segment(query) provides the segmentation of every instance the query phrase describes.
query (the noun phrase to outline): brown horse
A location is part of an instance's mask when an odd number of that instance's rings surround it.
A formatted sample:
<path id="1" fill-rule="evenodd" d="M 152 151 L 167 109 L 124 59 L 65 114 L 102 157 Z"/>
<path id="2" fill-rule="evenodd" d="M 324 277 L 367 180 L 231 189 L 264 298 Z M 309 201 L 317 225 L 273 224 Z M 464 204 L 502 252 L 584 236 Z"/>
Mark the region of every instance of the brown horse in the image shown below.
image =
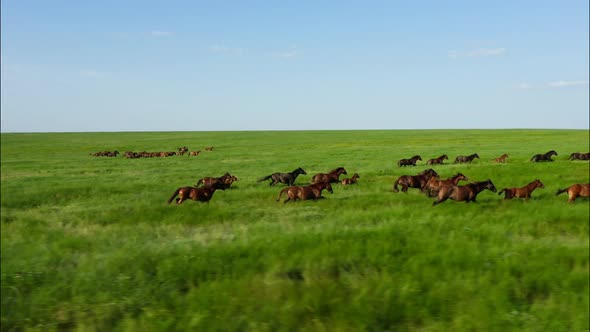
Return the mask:
<path id="1" fill-rule="evenodd" d="M 537 188 L 544 188 L 544 186 L 540 180 L 536 179 L 524 187 L 520 188 L 505 188 L 499 191 L 497 195 L 505 194 L 504 200 L 511 199 L 515 197 L 519 198 L 523 198 L 530 199 L 533 191 Z"/>
<path id="2" fill-rule="evenodd" d="M 238 181 L 238 178 L 228 173 L 226 173 L 220 177 L 205 177 L 198 180 L 194 186 L 198 187 L 202 184 L 206 186 L 216 185 L 220 186 L 216 189 L 220 189 L 224 190 L 230 187 L 233 182 Z"/>
<path id="3" fill-rule="evenodd" d="M 407 159 L 400 159 L 397 164 L 398 164 L 398 167 L 407 166 L 416 166 L 416 162 L 419 160 L 422 160 L 421 156 L 417 155 L 411 158 Z"/>
<path id="4" fill-rule="evenodd" d="M 189 152 L 189 156 L 197 156 L 199 155 L 201 151 L 199 150 L 197 151 L 193 151 Z"/>
<path id="5" fill-rule="evenodd" d="M 187 151 L 188 153 L 188 148 L 185 146 L 177 149 L 178 151 L 177 155 L 183 156 Z"/>
<path id="6" fill-rule="evenodd" d="M 568 159 L 569 160 L 590 160 L 590 153 L 572 153 Z"/>
<path id="7" fill-rule="evenodd" d="M 421 191 L 426 193 L 430 197 L 434 196 L 438 192 L 442 186 L 456 186 L 460 180 L 468 181 L 467 177 L 461 173 L 457 173 L 456 175 L 445 180 L 441 180 L 435 177 L 431 177 L 427 182 L 421 189 Z"/>
<path id="8" fill-rule="evenodd" d="M 320 182 L 305 186 L 292 186 L 282 189 L 276 201 L 279 202 L 283 193 L 287 193 L 287 199 L 283 202 L 286 203 L 290 200 L 296 201 L 298 199 L 303 200 L 307 200 L 311 199 L 316 200 L 324 198 L 321 194 L 322 190 L 326 189 L 328 192 L 333 193 L 333 190 L 329 182 Z"/>
<path id="9" fill-rule="evenodd" d="M 492 181 L 488 179 L 488 180 L 480 182 L 471 183 L 463 186 L 449 186 L 441 187 L 440 191 L 438 192 L 437 199 L 432 205 L 436 205 L 445 201 L 449 198 L 456 201 L 476 202 L 476 198 L 479 193 L 485 189 L 487 189 L 493 192 L 497 191 Z"/>
<path id="10" fill-rule="evenodd" d="M 180 205 L 184 201 L 188 199 L 195 200 L 193 201 L 209 202 L 213 196 L 214 192 L 218 189 L 224 190 L 221 183 L 216 183 L 216 184 L 204 186 L 205 187 L 198 188 L 187 186 L 176 189 L 172 196 L 168 200 L 168 205 L 176 198 L 176 205 Z M 178 194 L 179 198 L 176 197 Z"/>
<path id="11" fill-rule="evenodd" d="M 205 147 L 205 150 L 208 151 L 213 151 L 214 149 L 214 147 L 212 146 L 208 147 Z"/>
<path id="12" fill-rule="evenodd" d="M 335 183 L 340 182 L 339 177 L 342 174 L 347 174 L 346 169 L 345 171 L 344 167 L 340 167 L 338 168 L 333 170 L 328 173 L 321 173 L 317 174 L 312 177 L 312 183 L 327 182 L 331 183 Z"/>
<path id="13" fill-rule="evenodd" d="M 546 161 L 553 162 L 553 160 L 551 158 L 553 155 L 558 156 L 557 152 L 553 150 L 551 150 L 544 154 L 536 154 L 529 160 L 535 162 Z"/>
<path id="14" fill-rule="evenodd" d="M 572 185 L 567 188 L 558 190 L 555 195 L 559 195 L 565 192 L 567 192 L 569 197 L 568 202 L 569 203 L 573 202 L 574 201 L 579 197 L 590 197 L 590 183 L 586 184 L 576 184 Z"/>
<path id="15" fill-rule="evenodd" d="M 399 191 L 397 187 L 399 184 L 402 188 L 402 192 L 407 192 L 408 188 L 422 188 L 427 182 L 431 177 L 439 177 L 437 173 L 432 169 L 428 169 L 414 176 L 406 175 L 401 176 L 394 182 L 393 189 L 394 193 Z"/>
<path id="16" fill-rule="evenodd" d="M 341 182 L 342 185 L 348 185 L 357 183 L 357 179 L 361 177 L 357 174 L 359 173 L 354 173 L 352 177 L 350 178 L 343 179 Z"/>
<path id="17" fill-rule="evenodd" d="M 442 164 L 443 164 L 443 162 L 446 158 L 448 161 L 448 156 L 445 154 L 444 154 L 440 156 L 440 157 L 428 160 L 426 163 L 427 165 Z"/>
<path id="18" fill-rule="evenodd" d="M 454 162 L 455 163 L 470 163 L 476 158 L 480 158 L 478 154 L 476 153 L 468 156 L 457 156 Z"/>
<path id="19" fill-rule="evenodd" d="M 497 163 L 504 163 L 506 162 L 506 158 L 509 157 L 508 154 L 504 154 L 498 158 L 492 159 Z"/>
<path id="20" fill-rule="evenodd" d="M 289 173 L 274 173 L 270 175 L 264 177 L 257 180 L 257 182 L 265 181 L 266 180 L 271 179 L 270 186 L 274 186 L 277 183 L 283 183 L 292 186 L 294 183 L 298 175 L 302 174 L 307 176 L 307 173 L 300 167 Z"/>

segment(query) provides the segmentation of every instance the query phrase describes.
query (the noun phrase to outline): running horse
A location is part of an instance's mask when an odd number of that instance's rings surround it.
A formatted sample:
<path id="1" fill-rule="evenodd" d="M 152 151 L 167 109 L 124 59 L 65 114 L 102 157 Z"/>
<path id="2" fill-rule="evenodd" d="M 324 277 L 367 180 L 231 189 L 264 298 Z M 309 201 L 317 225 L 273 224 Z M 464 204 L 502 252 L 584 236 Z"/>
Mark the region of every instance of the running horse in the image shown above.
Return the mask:
<path id="1" fill-rule="evenodd" d="M 214 193 L 218 188 L 224 190 L 225 188 L 222 183 L 217 182 L 211 185 L 207 185 L 203 187 L 199 188 L 189 186 L 181 187 L 175 190 L 173 194 L 167 201 L 169 205 L 176 197 L 176 204 L 179 205 L 185 200 L 190 199 L 195 201 L 206 202 L 208 203 L 212 198 Z M 180 196 L 177 199 L 176 196 Z"/>
<path id="2" fill-rule="evenodd" d="M 257 182 L 265 181 L 266 180 L 271 179 L 270 186 L 274 186 L 277 183 L 283 183 L 293 187 L 294 182 L 298 175 L 302 174 L 307 176 L 307 173 L 300 167 L 289 173 L 281 173 L 277 172 L 259 179 Z"/>
<path id="3" fill-rule="evenodd" d="M 476 158 L 480 158 L 478 154 L 476 153 L 468 156 L 457 156 L 454 162 L 455 163 L 470 163 Z"/>
<path id="4" fill-rule="evenodd" d="M 405 175 L 400 176 L 394 183 L 393 188 L 394 193 L 399 191 L 397 187 L 399 184 L 402 188 L 402 192 L 407 192 L 408 188 L 422 188 L 428 181 L 432 176 L 437 178 L 440 176 L 432 169 L 428 169 L 415 176 Z"/>
<path id="5" fill-rule="evenodd" d="M 444 160 L 447 159 L 448 161 L 448 156 L 445 154 L 444 154 L 440 156 L 440 157 L 428 160 L 426 163 L 428 165 L 440 164 L 442 165 Z"/>
<path id="6" fill-rule="evenodd" d="M 504 154 L 498 158 L 492 159 L 497 163 L 504 163 L 506 162 L 506 158 L 510 157 L 507 155 L 509 154 Z"/>
<path id="7" fill-rule="evenodd" d="M 340 182 L 339 177 L 342 174 L 347 174 L 346 169 L 345 171 L 344 167 L 340 167 L 333 170 L 328 173 L 321 173 L 317 174 L 312 177 L 312 183 L 324 182 L 335 183 Z"/>
<path id="8" fill-rule="evenodd" d="M 213 185 L 217 185 L 220 187 L 216 189 L 220 189 L 224 190 L 230 187 L 233 182 L 238 181 L 238 178 L 226 172 L 225 174 L 220 177 L 205 177 L 198 180 L 194 186 L 195 187 L 199 187 L 200 185 L 209 186 Z"/>
<path id="9" fill-rule="evenodd" d="M 586 184 L 576 184 L 572 185 L 567 188 L 558 190 L 555 195 L 559 195 L 565 192 L 569 195 L 568 203 L 574 202 L 577 198 L 578 197 L 590 197 L 590 183 Z"/>
<path id="10" fill-rule="evenodd" d="M 546 161 L 553 162 L 553 160 L 551 158 L 553 155 L 558 156 L 557 152 L 553 150 L 551 150 L 544 154 L 537 154 L 533 156 L 530 160 L 530 161 L 537 162 Z"/>
<path id="11" fill-rule="evenodd" d="M 305 186 L 292 186 L 282 189 L 276 201 L 280 201 L 282 194 L 286 193 L 288 197 L 284 202 L 285 203 L 291 200 L 295 201 L 298 199 L 303 200 L 307 200 L 311 199 L 316 200 L 325 198 L 321 194 L 324 189 L 328 190 L 328 192 L 333 193 L 333 190 L 329 182 L 320 182 Z"/>
<path id="12" fill-rule="evenodd" d="M 498 191 L 490 179 L 480 182 L 476 182 L 472 183 L 462 186 L 446 186 L 442 187 L 437 196 L 437 200 L 431 204 L 434 206 L 443 202 L 450 198 L 451 199 L 457 201 L 464 201 L 467 203 L 472 202 L 476 202 L 476 198 L 479 193 L 484 190 L 487 189 L 493 192 Z"/>
<path id="13" fill-rule="evenodd" d="M 342 185 L 346 185 L 355 184 L 357 183 L 357 179 L 361 177 L 357 174 L 359 173 L 354 173 L 352 177 L 350 178 L 343 179 L 341 182 Z"/>
<path id="14" fill-rule="evenodd" d="M 530 199 L 533 191 L 537 188 L 545 188 L 541 181 L 538 178 L 524 187 L 520 188 L 505 188 L 499 191 L 497 195 L 505 194 L 504 200 L 515 198 L 513 197 Z"/>
<path id="15" fill-rule="evenodd" d="M 407 166 L 416 166 L 416 162 L 419 160 L 422 160 L 421 156 L 417 155 L 416 155 L 411 158 L 407 159 L 400 159 L 397 164 L 398 164 L 398 167 Z"/>
<path id="16" fill-rule="evenodd" d="M 442 186 L 456 186 L 460 180 L 468 181 L 467 177 L 461 173 L 457 173 L 456 175 L 445 180 L 441 180 L 435 177 L 431 177 L 427 182 L 421 189 L 421 191 L 426 193 L 428 197 L 432 197 L 439 191 Z"/>
<path id="17" fill-rule="evenodd" d="M 590 160 L 590 153 L 572 153 L 568 159 L 569 160 Z"/>

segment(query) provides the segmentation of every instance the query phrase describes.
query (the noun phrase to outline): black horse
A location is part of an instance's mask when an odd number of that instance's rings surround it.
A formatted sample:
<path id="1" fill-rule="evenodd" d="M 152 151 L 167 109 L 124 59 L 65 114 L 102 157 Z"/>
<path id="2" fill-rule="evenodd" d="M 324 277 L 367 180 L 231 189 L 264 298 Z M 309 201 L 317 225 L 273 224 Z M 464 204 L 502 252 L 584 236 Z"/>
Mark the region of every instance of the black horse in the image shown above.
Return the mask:
<path id="1" fill-rule="evenodd" d="M 454 162 L 455 163 L 470 163 L 476 158 L 480 158 L 478 154 L 476 153 L 468 156 L 457 156 Z"/>
<path id="2" fill-rule="evenodd" d="M 531 161 L 536 162 L 547 161 L 552 162 L 554 161 L 550 158 L 554 155 L 556 156 L 558 155 L 556 151 L 552 150 L 544 154 L 537 154 L 533 156 L 530 160 Z"/>
<path id="3" fill-rule="evenodd" d="M 407 166 L 416 166 L 416 162 L 419 160 L 422 160 L 421 156 L 417 155 L 411 158 L 407 159 L 402 159 L 398 161 L 398 167 Z"/>
<path id="4" fill-rule="evenodd" d="M 298 175 L 302 174 L 304 175 L 308 174 L 300 167 L 289 173 L 274 173 L 270 175 L 264 177 L 258 180 L 258 182 L 264 181 L 270 179 L 271 179 L 270 186 L 274 186 L 277 183 L 283 183 L 288 185 L 292 187 Z"/>
<path id="5" fill-rule="evenodd" d="M 568 159 L 569 160 L 590 160 L 590 153 L 572 153 Z"/>

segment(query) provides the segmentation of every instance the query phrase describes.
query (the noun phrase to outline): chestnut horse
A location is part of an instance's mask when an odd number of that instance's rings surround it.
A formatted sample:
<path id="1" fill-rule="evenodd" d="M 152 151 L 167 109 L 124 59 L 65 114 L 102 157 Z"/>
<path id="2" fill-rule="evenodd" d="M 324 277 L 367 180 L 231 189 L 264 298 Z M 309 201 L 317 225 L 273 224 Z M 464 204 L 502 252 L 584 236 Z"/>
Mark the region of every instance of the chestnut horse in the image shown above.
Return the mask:
<path id="1" fill-rule="evenodd" d="M 435 177 L 431 177 L 425 185 L 421 189 L 421 191 L 426 193 L 430 197 L 435 196 L 432 194 L 436 194 L 442 186 L 456 186 L 460 180 L 468 181 L 467 177 L 461 173 L 457 173 L 456 175 L 452 177 L 445 180 L 441 180 Z"/>
<path id="2" fill-rule="evenodd" d="M 530 160 L 531 161 L 537 162 L 544 161 L 548 161 L 553 162 L 553 160 L 551 158 L 553 155 L 558 156 L 557 152 L 553 150 L 551 150 L 544 154 L 537 154 L 533 156 Z"/>
<path id="3" fill-rule="evenodd" d="M 506 158 L 509 157 L 508 154 L 504 154 L 498 158 L 493 159 L 495 162 L 500 163 L 504 163 L 506 162 Z"/>
<path id="4" fill-rule="evenodd" d="M 328 192 L 333 193 L 333 190 L 329 182 L 320 182 L 305 186 L 292 186 L 282 189 L 276 201 L 280 201 L 282 194 L 286 192 L 288 197 L 283 203 L 286 203 L 290 200 L 296 201 L 298 199 L 303 200 L 307 200 L 311 199 L 316 200 L 324 198 L 321 194 L 322 190 L 326 189 Z"/>
<path id="5" fill-rule="evenodd" d="M 417 155 L 411 158 L 407 159 L 402 159 L 398 161 L 398 167 L 407 166 L 416 166 L 416 162 L 419 160 L 422 160 L 421 156 Z"/>
<path id="6" fill-rule="evenodd" d="M 524 187 L 520 188 L 505 188 L 499 191 L 497 195 L 505 194 L 504 200 L 515 198 L 513 197 L 530 199 L 533 191 L 537 188 L 544 188 L 544 186 L 538 178 Z"/>
<path id="7" fill-rule="evenodd" d="M 569 197 L 568 202 L 569 203 L 573 202 L 574 201 L 579 197 L 590 197 L 590 183 L 586 184 L 576 184 L 572 185 L 567 188 L 558 190 L 555 195 L 559 195 L 565 192 L 567 192 Z"/>
<path id="8" fill-rule="evenodd" d="M 408 188 L 422 188 L 427 182 L 431 177 L 439 177 L 437 173 L 432 169 L 428 169 L 414 176 L 406 175 L 400 176 L 395 182 L 393 186 L 393 192 L 398 192 L 399 191 L 397 187 L 399 184 L 402 188 L 402 192 L 407 192 Z"/>
<path id="9" fill-rule="evenodd" d="M 462 186 L 447 186 L 441 187 L 440 191 L 438 192 L 437 199 L 432 205 L 436 205 L 445 201 L 449 198 L 456 201 L 476 202 L 476 198 L 479 193 L 484 190 L 487 189 L 493 192 L 497 191 L 492 181 L 488 179 L 488 180 L 480 182 L 476 182 L 472 183 Z"/>
<path id="10" fill-rule="evenodd" d="M 189 152 L 189 156 L 197 156 L 199 155 L 201 151 L 199 150 L 197 151 L 193 151 Z"/>
<path id="11" fill-rule="evenodd" d="M 205 150 L 208 151 L 213 151 L 214 149 L 214 147 L 212 146 L 208 147 L 205 147 Z"/>
<path id="12" fill-rule="evenodd" d="M 169 205 L 175 197 L 176 199 L 176 204 L 179 205 L 184 201 L 188 199 L 195 200 L 193 201 L 209 202 L 213 196 L 214 192 L 218 189 L 225 189 L 221 183 L 216 183 L 212 185 L 207 185 L 203 187 L 198 188 L 187 186 L 176 189 L 172 196 L 167 200 Z M 176 198 L 178 194 L 179 198 Z"/>
<path id="13" fill-rule="evenodd" d="M 437 158 L 431 159 L 426 162 L 427 165 L 442 164 L 443 164 L 443 160 L 447 159 L 448 161 L 448 156 L 445 154 L 443 154 L 443 155 Z"/>
<path id="14" fill-rule="evenodd" d="M 342 185 L 348 185 L 357 183 L 357 179 L 361 177 L 357 174 L 359 173 L 354 173 L 352 177 L 344 179 L 341 181 Z"/>
<path id="15" fill-rule="evenodd" d="M 325 182 L 333 183 L 340 182 L 339 177 L 342 174 L 347 174 L 346 169 L 345 171 L 344 167 L 340 167 L 338 168 L 333 170 L 328 173 L 321 173 L 317 174 L 312 177 L 312 183 Z"/>
<path id="16" fill-rule="evenodd" d="M 283 183 L 292 186 L 294 183 L 297 176 L 301 174 L 306 175 L 307 173 L 300 167 L 289 173 L 274 173 L 259 179 L 257 182 L 265 181 L 266 180 L 271 179 L 270 186 L 274 186 L 277 183 Z"/>
<path id="17" fill-rule="evenodd" d="M 569 160 L 590 160 L 590 153 L 572 153 L 568 159 Z"/>
<path id="18" fill-rule="evenodd" d="M 476 158 L 480 158 L 478 154 L 476 154 L 478 153 L 467 156 L 457 156 L 454 162 L 455 163 L 470 163 Z"/>
<path id="19" fill-rule="evenodd" d="M 226 173 L 220 177 L 205 177 L 198 180 L 194 186 L 198 187 L 202 184 L 206 186 L 215 185 L 220 184 L 218 189 L 220 189 L 224 190 L 230 187 L 231 185 L 234 181 L 238 181 L 238 178 L 228 173 Z"/>

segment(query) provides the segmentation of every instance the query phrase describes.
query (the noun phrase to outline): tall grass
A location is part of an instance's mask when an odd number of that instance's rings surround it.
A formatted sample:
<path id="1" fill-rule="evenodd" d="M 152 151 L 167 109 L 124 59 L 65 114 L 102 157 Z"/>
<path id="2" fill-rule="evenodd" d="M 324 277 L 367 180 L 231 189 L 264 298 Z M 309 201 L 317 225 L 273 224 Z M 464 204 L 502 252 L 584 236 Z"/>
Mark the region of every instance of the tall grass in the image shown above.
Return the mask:
<path id="1" fill-rule="evenodd" d="M 567 196 L 555 196 L 555 192 L 574 183 L 589 183 L 589 162 L 566 160 L 571 152 L 588 152 L 589 131 L 559 130 L 427 130 L 421 131 L 205 132 L 2 134 L 1 185 L 2 330 L 79 330 L 83 331 L 227 330 L 388 330 L 429 331 L 452 330 L 576 331 L 589 330 L 589 204 L 586 198 L 567 205 Z M 433 208 L 431 199 L 411 188 L 408 193 L 392 193 L 392 183 L 402 174 L 415 174 L 426 168 L 424 161 L 446 153 L 451 157 L 478 153 L 481 158 L 470 164 L 434 166 L 443 179 L 461 172 L 474 181 L 492 179 L 497 188 L 524 186 L 538 177 L 546 187 L 535 191 L 531 200 L 507 200 L 487 190 L 479 194 L 477 204 L 448 201 Z M 340 166 L 361 176 L 356 186 L 334 185 L 334 194 L 325 193 L 326 199 L 285 204 L 274 201 L 283 185 L 272 187 L 256 180 L 274 172 L 289 172 L 300 166 L 309 174 L 299 176 L 297 184 L 308 183 L 314 173 L 325 172 Z M 179 206 L 165 202 L 177 187 L 191 185 L 202 176 L 219 176 L 227 171 L 240 178 L 229 190 L 216 192 L 210 203 L 188 201 Z M 90 152 L 106 150 L 173 151 L 184 145 L 195 151 L 214 145 L 215 151 L 203 151 L 200 156 L 139 159 L 89 157 Z M 553 149 L 559 153 L 554 163 L 530 163 L 530 156 Z M 396 161 L 419 153 L 424 160 L 416 167 L 398 168 Z M 508 152 L 508 164 L 496 164 L 490 160 Z"/>

